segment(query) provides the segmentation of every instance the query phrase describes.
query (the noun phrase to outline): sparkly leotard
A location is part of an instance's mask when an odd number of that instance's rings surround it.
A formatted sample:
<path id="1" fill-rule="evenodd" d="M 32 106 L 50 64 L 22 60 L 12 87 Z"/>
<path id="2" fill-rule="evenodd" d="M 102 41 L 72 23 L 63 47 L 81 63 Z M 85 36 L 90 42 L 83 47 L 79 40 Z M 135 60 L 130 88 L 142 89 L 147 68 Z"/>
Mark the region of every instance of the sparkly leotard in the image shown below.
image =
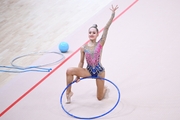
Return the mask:
<path id="1" fill-rule="evenodd" d="M 104 68 L 101 66 L 100 61 L 101 57 L 102 45 L 101 45 L 99 40 L 96 44 L 96 45 L 93 50 L 88 49 L 88 46 L 85 46 L 84 50 L 85 54 L 85 56 L 87 63 L 87 69 L 90 73 L 92 77 L 97 77 L 100 72 L 104 71 Z"/>
<path id="2" fill-rule="evenodd" d="M 100 62 L 101 60 L 101 54 L 103 46 L 102 46 L 101 42 L 104 43 L 107 35 L 108 30 L 112 22 L 115 15 L 115 12 L 113 12 L 110 19 L 109 20 L 104 29 L 103 34 L 100 40 L 96 43 L 95 47 L 91 48 L 90 46 L 86 45 L 85 44 L 84 50 L 85 56 L 87 63 L 87 69 L 90 73 L 92 77 L 97 77 L 100 72 L 104 71 L 104 69 L 101 64 Z"/>

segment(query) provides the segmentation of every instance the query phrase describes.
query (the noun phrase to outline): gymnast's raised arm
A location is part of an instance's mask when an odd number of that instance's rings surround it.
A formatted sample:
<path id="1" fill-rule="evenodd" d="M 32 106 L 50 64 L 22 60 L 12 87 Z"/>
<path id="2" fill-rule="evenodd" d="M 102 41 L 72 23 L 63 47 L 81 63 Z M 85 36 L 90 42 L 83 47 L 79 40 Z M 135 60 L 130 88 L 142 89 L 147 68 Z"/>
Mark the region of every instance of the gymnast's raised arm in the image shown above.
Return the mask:
<path id="1" fill-rule="evenodd" d="M 101 39 L 101 44 L 104 45 L 104 43 L 105 43 L 108 31 L 109 28 L 113 20 L 115 15 L 115 11 L 118 9 L 118 5 L 117 4 L 114 8 L 113 4 L 112 7 L 110 9 L 112 12 L 111 17 L 107 23 L 104 29 Z"/>

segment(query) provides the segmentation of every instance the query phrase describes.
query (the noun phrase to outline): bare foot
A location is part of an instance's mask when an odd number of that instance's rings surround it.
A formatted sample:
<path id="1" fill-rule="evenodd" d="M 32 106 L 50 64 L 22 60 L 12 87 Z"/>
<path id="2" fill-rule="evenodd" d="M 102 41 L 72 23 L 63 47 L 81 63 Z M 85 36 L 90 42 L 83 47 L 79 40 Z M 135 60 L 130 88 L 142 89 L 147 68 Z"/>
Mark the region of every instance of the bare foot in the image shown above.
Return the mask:
<path id="1" fill-rule="evenodd" d="M 67 99 L 67 100 L 66 104 L 70 104 L 71 102 L 71 98 L 73 94 L 73 92 L 70 92 L 70 93 L 66 95 Z"/>
<path id="2" fill-rule="evenodd" d="M 106 85 L 104 88 L 104 98 L 108 98 L 108 95 L 110 91 L 108 87 Z"/>

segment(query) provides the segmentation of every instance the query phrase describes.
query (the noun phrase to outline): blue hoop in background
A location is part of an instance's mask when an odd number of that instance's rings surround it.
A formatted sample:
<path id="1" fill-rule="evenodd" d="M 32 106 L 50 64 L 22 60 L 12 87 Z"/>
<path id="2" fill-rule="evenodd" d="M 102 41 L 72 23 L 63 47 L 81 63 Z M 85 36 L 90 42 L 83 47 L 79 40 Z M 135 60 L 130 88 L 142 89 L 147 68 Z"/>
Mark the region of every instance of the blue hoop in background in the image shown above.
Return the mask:
<path id="1" fill-rule="evenodd" d="M 68 87 L 69 87 L 77 81 L 74 81 L 67 86 L 63 91 L 60 97 L 60 103 L 63 110 L 69 115 L 75 118 L 80 119 L 94 119 L 99 118 L 103 116 L 104 116 L 109 113 L 117 106 L 120 101 L 120 91 L 118 87 L 111 81 L 105 78 L 95 77 L 84 77 L 86 78 L 82 78 L 79 80 L 84 80 L 89 78 L 90 79 L 99 79 L 107 81 L 113 85 L 117 90 L 118 94 L 118 99 L 115 105 L 113 106 L 115 107 L 113 107 L 107 112 L 101 115 L 92 117 L 87 117 L 89 118 L 83 117 L 79 117 L 72 114 L 67 111 L 64 107 L 62 103 L 62 99 L 64 94 Z"/>
<path id="2" fill-rule="evenodd" d="M 46 66 L 53 65 L 57 63 L 58 63 L 66 57 L 61 53 L 59 52 L 37 52 L 35 53 L 31 53 L 19 56 L 15 58 L 11 61 L 11 66 L 1 66 L 0 64 L 0 72 L 5 72 L 16 73 L 31 72 L 29 71 L 40 72 L 49 72 L 53 69 L 49 68 L 43 68 Z M 45 54 L 55 54 L 60 56 L 62 57 L 57 60 L 51 63 L 38 65 L 32 66 L 27 66 L 25 67 L 14 64 L 15 61 L 19 59 L 25 57 L 30 56 L 34 55 L 32 56 L 38 55 L 42 55 Z"/>

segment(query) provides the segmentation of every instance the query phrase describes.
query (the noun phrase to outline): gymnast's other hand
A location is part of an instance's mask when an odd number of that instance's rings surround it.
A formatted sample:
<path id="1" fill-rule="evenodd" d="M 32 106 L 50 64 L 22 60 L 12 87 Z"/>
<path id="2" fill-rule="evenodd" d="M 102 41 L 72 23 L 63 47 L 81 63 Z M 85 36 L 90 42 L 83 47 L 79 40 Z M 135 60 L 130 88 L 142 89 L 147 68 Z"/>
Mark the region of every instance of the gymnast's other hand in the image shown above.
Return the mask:
<path id="1" fill-rule="evenodd" d="M 78 83 L 80 81 L 80 77 L 77 76 L 75 79 L 76 83 Z"/>

